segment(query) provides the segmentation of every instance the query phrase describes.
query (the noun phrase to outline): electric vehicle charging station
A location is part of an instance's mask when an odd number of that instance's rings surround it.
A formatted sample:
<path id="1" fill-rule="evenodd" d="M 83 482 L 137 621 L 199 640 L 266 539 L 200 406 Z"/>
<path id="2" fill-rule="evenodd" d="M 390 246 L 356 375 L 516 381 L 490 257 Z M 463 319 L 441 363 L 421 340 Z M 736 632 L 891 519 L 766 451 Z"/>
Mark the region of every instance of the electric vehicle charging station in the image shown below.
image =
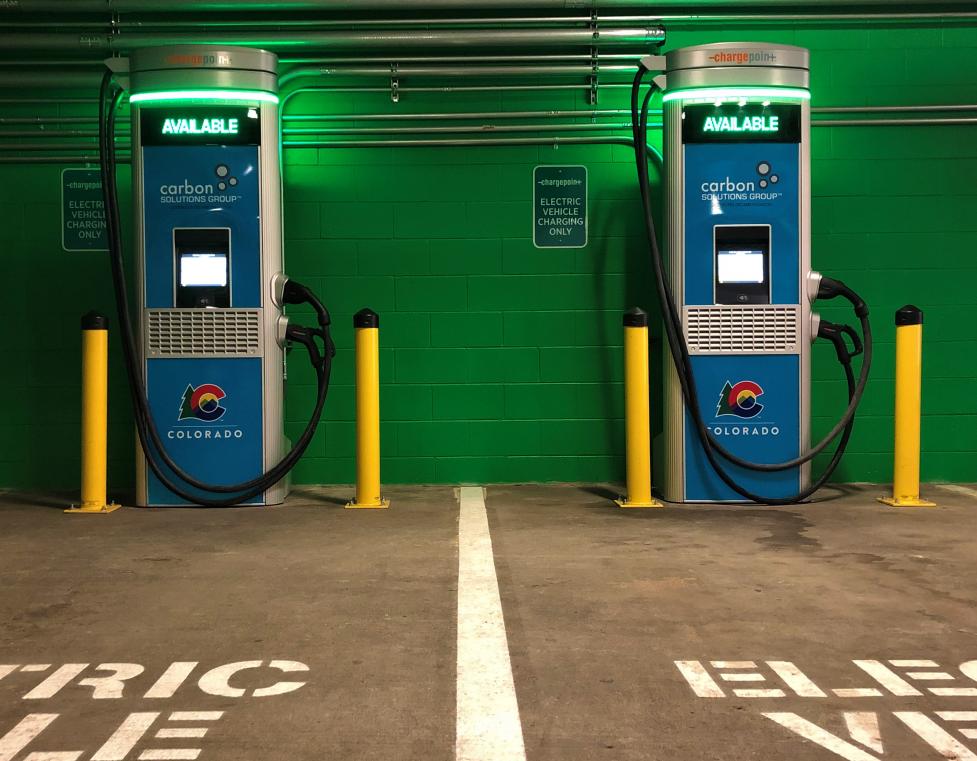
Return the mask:
<path id="1" fill-rule="evenodd" d="M 810 438 L 811 295 L 806 287 L 813 275 L 810 270 L 810 129 L 808 51 L 802 48 L 719 44 L 676 50 L 667 54 L 663 120 L 668 200 L 667 246 L 671 277 L 700 394 L 701 411 L 712 434 L 739 456 L 773 462 L 799 456 Z M 663 487 L 667 499 L 675 501 L 726 501 L 740 498 L 709 467 L 684 405 L 673 366 L 666 381 L 666 464 Z M 730 469 L 746 487 L 778 498 L 795 493 L 810 485 L 810 463 L 776 473 L 762 475 L 734 466 Z"/>
<path id="2" fill-rule="evenodd" d="M 871 360 L 871 339 L 866 306 L 848 287 L 811 270 L 809 53 L 805 48 L 753 43 L 714 43 L 675 50 L 643 61 L 632 94 L 638 169 L 671 360 L 665 359 L 664 430 L 659 445 L 664 499 L 677 502 L 789 502 L 804 498 L 825 482 L 844 452 Z M 811 343 L 819 335 L 832 341 L 848 377 L 850 405 L 840 421 L 817 447 L 809 448 Z M 658 250 L 647 191 L 646 140 L 648 99 L 655 89 L 663 92 L 666 270 Z M 865 354 L 858 383 L 853 380 L 850 358 L 863 351 L 862 342 L 852 327 L 823 322 L 811 310 L 815 298 L 849 298 L 862 322 Z M 810 460 L 838 435 L 840 444 L 824 475 L 812 486 Z M 641 110 L 636 104 L 643 74 L 664 68 L 664 77 L 656 77 Z"/>
<path id="3" fill-rule="evenodd" d="M 137 503 L 142 506 L 197 504 L 279 504 L 287 496 L 287 475 L 313 434 L 325 399 L 332 353 L 328 314 L 311 292 L 283 275 L 277 59 L 271 52 L 248 48 L 187 45 L 137 50 L 129 60 L 109 59 L 117 83 L 130 92 L 138 339 L 136 366 L 130 372 L 141 448 L 137 455 Z M 307 347 L 319 380 L 318 404 L 306 432 L 291 451 L 283 429 L 285 347 L 292 340 Z M 284 303 L 310 302 L 319 317 L 319 329 L 290 326 L 283 312 Z M 103 184 L 108 194 L 114 191 L 114 166 L 106 167 L 106 154 L 112 157 L 112 121 L 119 92 L 108 109 L 108 140 L 103 142 Z M 116 292 L 125 329 L 134 333 L 124 312 L 124 278 L 116 276 Z M 320 355 L 313 337 L 324 342 Z"/>

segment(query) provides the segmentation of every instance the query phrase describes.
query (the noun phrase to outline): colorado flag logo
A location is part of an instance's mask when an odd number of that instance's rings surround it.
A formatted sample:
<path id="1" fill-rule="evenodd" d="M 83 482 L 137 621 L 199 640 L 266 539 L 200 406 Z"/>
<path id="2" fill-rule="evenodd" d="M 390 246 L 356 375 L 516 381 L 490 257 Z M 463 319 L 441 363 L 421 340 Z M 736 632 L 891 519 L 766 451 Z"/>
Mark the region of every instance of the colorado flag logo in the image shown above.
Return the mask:
<path id="1" fill-rule="evenodd" d="M 194 419 L 209 422 L 217 421 L 227 410 L 219 403 L 226 395 L 222 388 L 214 384 L 201 384 L 195 388 L 189 384 L 184 392 L 180 409 L 179 420 Z"/>
<path id="2" fill-rule="evenodd" d="M 758 401 L 764 390 L 756 383 L 752 381 L 742 381 L 732 384 L 727 380 L 721 392 L 716 414 L 717 417 L 730 415 L 748 419 L 757 416 L 765 406 Z"/>

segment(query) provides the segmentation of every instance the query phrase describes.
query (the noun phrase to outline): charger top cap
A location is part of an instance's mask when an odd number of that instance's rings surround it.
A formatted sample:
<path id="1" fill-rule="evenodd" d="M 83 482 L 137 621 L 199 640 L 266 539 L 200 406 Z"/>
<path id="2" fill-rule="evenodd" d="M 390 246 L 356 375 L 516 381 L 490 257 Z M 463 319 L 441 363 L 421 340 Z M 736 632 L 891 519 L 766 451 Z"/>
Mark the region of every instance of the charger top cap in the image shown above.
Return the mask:
<path id="1" fill-rule="evenodd" d="M 700 87 L 753 86 L 796 88 L 808 89 L 809 85 L 809 50 L 789 45 L 743 42 L 705 44 L 677 49 L 666 53 L 667 91 Z"/>
<path id="2" fill-rule="evenodd" d="M 251 91 L 276 94 L 278 90 L 278 58 L 274 53 L 260 49 L 236 46 L 194 45 L 178 45 L 165 47 L 151 47 L 134 50 L 130 57 L 131 89 L 132 94 L 178 91 L 182 93 L 203 90 Z"/>

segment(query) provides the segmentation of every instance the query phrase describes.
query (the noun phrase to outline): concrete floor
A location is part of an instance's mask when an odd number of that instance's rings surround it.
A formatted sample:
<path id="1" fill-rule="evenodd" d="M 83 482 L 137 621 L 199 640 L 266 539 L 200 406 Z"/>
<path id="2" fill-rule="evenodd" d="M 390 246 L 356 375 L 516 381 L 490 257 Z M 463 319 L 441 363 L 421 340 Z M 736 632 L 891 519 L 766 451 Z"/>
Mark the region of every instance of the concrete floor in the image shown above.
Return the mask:
<path id="1" fill-rule="evenodd" d="M 663 510 L 619 510 L 603 487 L 499 486 L 486 489 L 486 508 L 527 758 L 531 761 L 600 759 L 977 759 L 977 668 L 977 566 L 977 490 L 928 489 L 940 509 L 895 510 L 875 503 L 876 489 L 824 493 L 828 500 L 792 508 L 671 506 Z M 455 759 L 458 501 L 451 487 L 390 487 L 388 511 L 343 511 L 349 489 L 302 489 L 284 507 L 223 510 L 123 510 L 107 516 L 64 516 L 61 501 L 9 494 L 0 497 L 0 665 L 0 694 L 0 761 L 109 761 L 189 759 L 198 747 L 200 761 L 327 759 Z M 749 697 L 741 690 L 780 690 L 781 696 Z M 117 673 L 125 682 L 83 682 Z M 854 688 L 877 695 L 836 694 Z"/>

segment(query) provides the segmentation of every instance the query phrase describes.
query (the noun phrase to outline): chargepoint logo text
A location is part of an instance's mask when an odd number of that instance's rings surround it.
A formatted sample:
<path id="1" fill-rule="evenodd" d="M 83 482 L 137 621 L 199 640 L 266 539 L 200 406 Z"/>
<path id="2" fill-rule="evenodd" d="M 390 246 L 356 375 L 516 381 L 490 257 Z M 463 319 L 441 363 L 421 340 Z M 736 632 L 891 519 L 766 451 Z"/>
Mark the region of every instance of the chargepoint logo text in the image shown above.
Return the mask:
<path id="1" fill-rule="evenodd" d="M 214 66 L 212 65 L 225 66 L 230 65 L 230 56 L 226 54 L 208 54 L 206 55 L 193 53 L 195 54 L 174 54 L 166 57 L 165 62 L 170 65 L 207 66 Z"/>
<path id="2" fill-rule="evenodd" d="M 775 62 L 777 58 L 776 54 L 768 51 L 722 51 L 708 57 L 715 63 L 743 65 L 751 65 L 771 63 Z"/>

